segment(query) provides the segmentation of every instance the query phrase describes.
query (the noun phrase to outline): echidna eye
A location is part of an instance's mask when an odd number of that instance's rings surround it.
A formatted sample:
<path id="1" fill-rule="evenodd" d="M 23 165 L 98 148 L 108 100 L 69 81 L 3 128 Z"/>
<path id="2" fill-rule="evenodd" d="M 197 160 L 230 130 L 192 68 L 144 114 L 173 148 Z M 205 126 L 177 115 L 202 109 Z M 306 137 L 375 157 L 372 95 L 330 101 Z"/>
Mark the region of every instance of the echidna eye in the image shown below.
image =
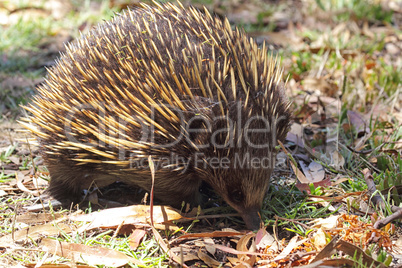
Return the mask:
<path id="1" fill-rule="evenodd" d="M 233 202 L 238 203 L 242 203 L 244 198 L 243 193 L 239 190 L 235 190 L 233 191 L 232 191 L 229 197 Z"/>

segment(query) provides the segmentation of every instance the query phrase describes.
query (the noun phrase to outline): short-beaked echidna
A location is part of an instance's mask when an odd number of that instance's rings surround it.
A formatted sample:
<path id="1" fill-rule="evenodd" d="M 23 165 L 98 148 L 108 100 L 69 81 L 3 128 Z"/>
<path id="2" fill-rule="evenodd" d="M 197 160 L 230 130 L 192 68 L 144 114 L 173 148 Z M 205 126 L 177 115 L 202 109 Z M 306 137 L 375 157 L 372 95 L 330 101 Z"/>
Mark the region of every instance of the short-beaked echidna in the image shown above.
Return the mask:
<path id="1" fill-rule="evenodd" d="M 259 225 L 259 212 L 266 192 L 274 163 L 277 140 L 283 140 L 288 132 L 290 117 L 289 104 L 284 94 L 284 84 L 282 80 L 282 70 L 276 58 L 270 57 L 265 44 L 260 48 L 239 29 L 232 30 L 228 21 L 211 16 L 209 12 L 170 4 L 159 4 L 155 2 L 154 7 L 146 6 L 125 12 L 110 21 L 98 26 L 82 37 L 66 46 L 66 51 L 49 71 L 46 81 L 40 86 L 32 104 L 25 107 L 31 114 L 22 124 L 37 136 L 45 163 L 50 173 L 51 180 L 47 191 L 57 199 L 79 201 L 82 190 L 94 185 L 101 187 L 116 181 L 138 186 L 148 191 L 151 187 L 151 176 L 147 158 L 151 155 L 156 167 L 154 193 L 156 198 L 167 204 L 180 207 L 183 200 L 194 205 L 200 202 L 199 187 L 203 181 L 209 184 L 223 199 L 240 213 L 249 228 L 256 229 Z"/>

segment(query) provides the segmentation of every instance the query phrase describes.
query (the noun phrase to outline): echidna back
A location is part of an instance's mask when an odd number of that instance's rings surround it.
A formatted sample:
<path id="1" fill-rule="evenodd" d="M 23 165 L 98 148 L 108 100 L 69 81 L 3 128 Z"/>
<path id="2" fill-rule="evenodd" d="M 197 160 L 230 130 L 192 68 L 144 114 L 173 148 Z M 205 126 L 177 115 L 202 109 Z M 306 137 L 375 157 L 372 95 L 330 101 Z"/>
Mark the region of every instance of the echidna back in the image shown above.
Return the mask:
<path id="1" fill-rule="evenodd" d="M 100 25 L 76 41 L 68 44 L 66 51 L 49 71 L 47 79 L 39 88 L 32 104 L 25 108 L 32 113 L 24 126 L 36 135 L 42 148 L 42 154 L 52 177 L 49 190 L 56 198 L 77 197 L 80 191 L 96 183 L 98 187 L 118 180 L 139 186 L 147 190 L 151 188 L 150 174 L 147 159 L 151 154 L 158 168 L 156 173 L 155 196 L 169 204 L 179 204 L 183 201 L 198 203 L 198 190 L 201 180 L 209 183 L 225 200 L 242 214 L 252 212 L 255 219 L 268 185 L 272 168 L 243 168 L 233 171 L 220 168 L 216 169 L 208 164 L 208 159 L 215 157 L 228 157 L 229 162 L 239 156 L 263 157 L 268 155 L 273 159 L 276 140 L 284 140 L 289 127 L 289 105 L 283 91 L 282 72 L 276 59 L 269 56 L 266 47 L 258 48 L 255 42 L 239 30 L 232 30 L 228 21 L 212 17 L 207 11 L 201 12 L 193 8 L 186 9 L 169 3 L 162 6 L 154 2 L 156 8 L 143 5 L 140 9 L 129 10 L 110 21 Z M 247 126 L 264 130 L 252 134 L 251 141 L 265 146 L 255 148 L 246 144 Z M 236 168 L 235 164 L 230 164 L 231 170 Z M 201 161 L 196 161 L 200 153 Z"/>

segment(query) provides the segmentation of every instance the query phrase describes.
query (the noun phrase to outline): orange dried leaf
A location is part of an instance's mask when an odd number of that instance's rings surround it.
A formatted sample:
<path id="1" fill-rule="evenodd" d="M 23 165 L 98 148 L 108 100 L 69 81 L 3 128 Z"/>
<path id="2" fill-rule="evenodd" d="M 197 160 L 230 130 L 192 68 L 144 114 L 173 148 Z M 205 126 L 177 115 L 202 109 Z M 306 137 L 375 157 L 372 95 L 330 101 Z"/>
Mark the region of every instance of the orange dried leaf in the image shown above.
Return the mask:
<path id="1" fill-rule="evenodd" d="M 145 236 L 146 232 L 145 230 L 139 229 L 135 229 L 131 235 L 129 237 L 129 243 L 130 247 L 132 250 L 136 250 L 138 246 L 139 246 L 143 237 Z"/>

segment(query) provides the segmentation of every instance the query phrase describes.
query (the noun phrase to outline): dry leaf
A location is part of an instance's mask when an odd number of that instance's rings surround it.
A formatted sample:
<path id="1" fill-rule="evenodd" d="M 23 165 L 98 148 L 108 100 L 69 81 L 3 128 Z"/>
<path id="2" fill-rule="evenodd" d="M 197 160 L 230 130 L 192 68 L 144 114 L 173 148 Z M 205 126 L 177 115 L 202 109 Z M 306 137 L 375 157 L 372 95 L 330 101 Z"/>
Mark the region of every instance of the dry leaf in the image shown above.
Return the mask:
<path id="1" fill-rule="evenodd" d="M 24 242 L 26 240 L 36 240 L 42 237 L 47 236 L 57 235 L 63 232 L 69 233 L 72 231 L 69 225 L 61 223 L 58 224 L 57 227 L 50 223 L 48 224 L 33 226 L 17 231 L 12 234 L 7 235 L 0 238 L 0 247 L 11 247 L 14 243 L 13 241 L 20 243 Z M 14 241 L 13 239 L 14 236 Z"/>
<path id="2" fill-rule="evenodd" d="M 297 244 L 298 236 L 296 235 L 291 239 L 286 247 L 279 255 L 275 257 L 274 261 L 278 261 L 287 257 L 290 253 L 296 246 Z"/>
<path id="3" fill-rule="evenodd" d="M 357 135 L 358 134 L 370 133 L 369 125 L 366 121 L 364 117 L 364 116 L 357 112 L 348 110 L 347 112 L 347 116 L 350 123 L 356 131 Z"/>
<path id="4" fill-rule="evenodd" d="M 308 199 L 317 203 L 317 205 L 319 205 L 323 207 L 325 207 L 330 211 L 336 211 L 336 208 L 332 206 L 330 202 L 325 201 L 322 197 L 309 196 L 309 198 Z"/>
<path id="5" fill-rule="evenodd" d="M 198 252 L 198 257 L 203 261 L 210 267 L 218 267 L 222 264 L 220 262 L 210 257 L 208 254 L 204 253 L 200 250 Z"/>
<path id="6" fill-rule="evenodd" d="M 261 229 L 257 232 L 256 237 L 256 249 L 259 250 L 257 251 L 264 250 L 267 248 L 271 248 L 271 246 L 275 243 L 275 238 L 264 229 Z"/>
<path id="7" fill-rule="evenodd" d="M 62 257 L 74 260 L 76 262 L 83 262 L 93 266 L 98 265 L 102 265 L 115 267 L 119 267 L 127 264 L 130 262 L 139 266 L 146 267 L 142 262 L 138 260 L 128 256 L 121 252 L 114 250 L 101 247 L 93 246 L 87 246 L 82 244 L 72 243 L 63 242 L 47 238 L 41 240 L 40 244 L 44 250 Z"/>
<path id="8" fill-rule="evenodd" d="M 304 134 L 303 133 L 303 129 L 302 125 L 295 123 L 294 122 L 291 126 L 291 128 L 286 138 L 287 140 L 292 142 L 298 146 L 302 148 L 304 148 L 304 143 L 303 138 Z"/>
<path id="9" fill-rule="evenodd" d="M 254 238 L 255 236 L 255 234 L 253 233 L 249 233 L 240 238 L 239 242 L 237 243 L 236 250 L 243 252 L 255 252 L 256 250 L 254 241 L 253 240 L 249 249 L 247 245 L 249 244 L 250 239 Z M 245 258 L 246 256 L 246 254 L 239 254 L 238 257 L 241 260 Z"/>
<path id="10" fill-rule="evenodd" d="M 149 206 L 145 205 L 133 205 L 135 206 L 122 207 L 106 209 L 88 214 L 75 216 L 70 217 L 71 220 L 80 221 L 85 221 L 90 222 L 90 224 L 79 229 L 80 231 L 89 230 L 95 228 L 117 227 L 123 222 L 127 224 L 148 225 L 150 215 Z M 154 211 L 153 211 L 155 223 L 162 223 L 180 219 L 183 217 L 172 208 L 168 206 L 154 206 Z"/>
<path id="11" fill-rule="evenodd" d="M 8 195 L 8 193 L 3 190 L 0 190 L 0 197 L 2 197 Z"/>
<path id="12" fill-rule="evenodd" d="M 305 165 L 303 161 L 299 161 L 299 163 L 305 175 L 306 179 L 307 179 L 311 182 L 310 183 L 322 181 L 324 179 L 325 175 L 325 170 L 322 165 L 314 161 L 311 162 L 308 167 Z"/>
<path id="13" fill-rule="evenodd" d="M 62 217 L 64 216 L 60 213 L 29 213 L 29 212 L 17 216 L 16 218 L 16 222 L 28 224 L 42 223 L 51 221 Z"/>
<path id="14" fill-rule="evenodd" d="M 331 155 L 331 161 L 330 166 L 334 167 L 337 171 L 338 170 L 342 169 L 345 163 L 345 160 L 343 156 L 336 150 L 334 150 Z"/>
<path id="15" fill-rule="evenodd" d="M 128 242 L 129 240 L 130 249 L 134 250 L 138 249 L 137 248 L 140 244 L 143 237 L 145 236 L 146 232 L 145 230 L 139 229 L 135 229 L 131 235 L 129 237 Z"/>
<path id="16" fill-rule="evenodd" d="M 191 233 L 185 234 L 172 241 L 173 244 L 176 240 L 179 241 L 187 239 L 191 239 L 203 237 L 227 237 L 240 236 L 245 234 L 234 230 L 228 229 L 226 230 L 228 231 L 219 231 L 200 233 Z"/>
<path id="17" fill-rule="evenodd" d="M 352 257 L 356 258 L 357 259 L 361 259 L 361 263 L 362 262 L 364 267 L 378 267 L 383 268 L 387 267 L 382 263 L 378 261 L 377 261 L 370 256 L 365 253 L 365 251 L 358 247 L 346 241 L 342 240 L 339 240 L 336 246 L 337 250 L 338 249 Z"/>
<path id="18" fill-rule="evenodd" d="M 309 77 L 310 78 L 305 78 L 303 81 L 303 85 L 305 89 L 310 90 L 318 90 L 325 94 L 326 95 L 331 97 L 336 96 L 336 95 L 338 91 L 338 87 L 335 83 L 327 81 L 328 80 L 324 77 L 315 78 Z"/>
<path id="19" fill-rule="evenodd" d="M 238 258 L 230 257 L 228 256 L 227 258 L 231 265 L 237 265 L 241 263 L 241 262 Z"/>
<path id="20" fill-rule="evenodd" d="M 24 263 L 24 267 L 29 268 L 72 268 L 72 265 L 64 264 L 43 264 L 39 266 L 38 265 L 37 263 L 33 263 L 27 264 Z M 80 268 L 93 268 L 93 266 L 85 265 L 76 265 L 73 267 Z"/>
<path id="21" fill-rule="evenodd" d="M 203 238 L 204 242 L 204 245 L 206 249 L 208 252 L 209 253 L 213 256 L 215 255 L 216 251 L 215 243 L 214 243 L 213 239 L 206 237 Z"/>
<path id="22" fill-rule="evenodd" d="M 25 176 L 22 172 L 16 172 L 15 175 L 17 181 L 17 185 L 20 190 L 29 194 L 31 194 L 35 196 L 39 196 L 41 194 L 37 191 L 32 191 L 25 187 L 25 186 L 22 181 L 24 180 Z"/>
<path id="23" fill-rule="evenodd" d="M 294 165 L 292 161 L 290 161 L 291 166 L 298 180 L 303 184 L 309 184 L 310 182 L 304 175 L 297 167 L 297 166 Z"/>
<path id="24" fill-rule="evenodd" d="M 324 231 L 320 228 L 314 234 L 312 239 L 311 240 L 316 248 L 319 250 L 321 250 L 327 245 L 327 241 L 326 239 L 327 237 Z"/>

